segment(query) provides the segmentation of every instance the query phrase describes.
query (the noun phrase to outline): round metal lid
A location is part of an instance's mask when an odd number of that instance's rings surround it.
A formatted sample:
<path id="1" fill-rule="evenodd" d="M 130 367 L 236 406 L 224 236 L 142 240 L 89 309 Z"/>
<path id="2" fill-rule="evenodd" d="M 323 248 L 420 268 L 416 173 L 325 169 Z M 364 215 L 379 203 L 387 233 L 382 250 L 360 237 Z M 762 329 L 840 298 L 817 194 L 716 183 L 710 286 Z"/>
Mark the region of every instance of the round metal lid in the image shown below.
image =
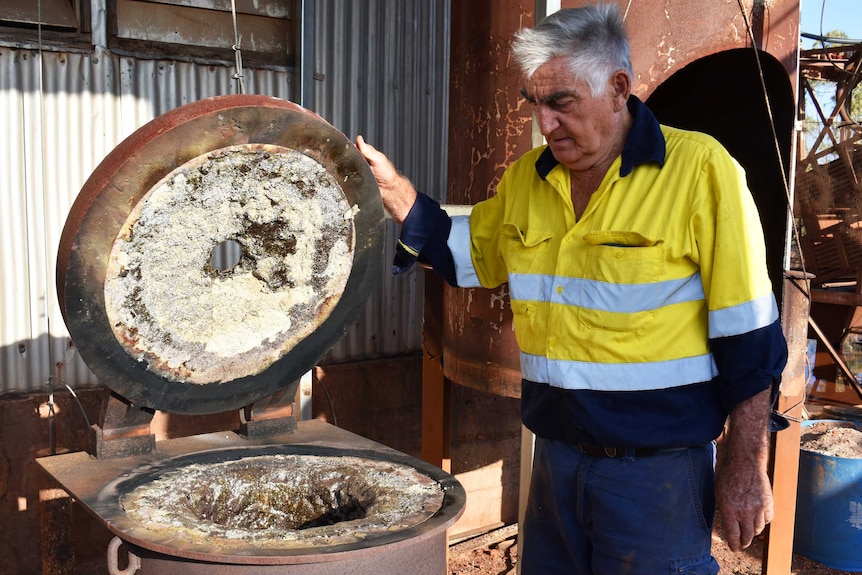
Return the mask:
<path id="1" fill-rule="evenodd" d="M 60 240 L 57 267 L 57 288 L 64 319 L 81 356 L 100 381 L 133 404 L 174 413 L 202 414 L 237 409 L 292 386 L 346 331 L 364 307 L 379 272 L 384 229 L 381 197 L 368 165 L 346 136 L 312 113 L 292 103 L 266 96 L 234 95 L 198 101 L 164 114 L 136 131 L 110 153 L 88 179 L 72 207 Z M 230 265 L 214 265 L 213 255 L 228 244 L 238 254 Z"/>

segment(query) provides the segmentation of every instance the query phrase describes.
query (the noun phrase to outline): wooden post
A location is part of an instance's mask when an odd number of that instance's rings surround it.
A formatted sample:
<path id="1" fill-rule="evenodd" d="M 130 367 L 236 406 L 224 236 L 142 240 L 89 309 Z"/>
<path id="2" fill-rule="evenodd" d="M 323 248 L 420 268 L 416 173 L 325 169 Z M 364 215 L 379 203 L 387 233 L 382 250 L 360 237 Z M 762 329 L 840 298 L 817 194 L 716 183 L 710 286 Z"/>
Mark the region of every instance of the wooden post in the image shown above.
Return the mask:
<path id="1" fill-rule="evenodd" d="M 72 500 L 68 493 L 55 486 L 55 482 L 50 481 L 51 485 L 40 490 L 40 535 L 42 566 L 42 573 L 46 575 L 73 575 L 77 572 L 74 548 L 74 530 L 72 516 Z"/>
<path id="2" fill-rule="evenodd" d="M 428 269 L 425 273 L 425 289 L 423 331 L 423 350 L 421 458 L 451 474 L 451 461 L 449 453 L 450 430 L 449 425 L 450 410 L 449 405 L 449 383 L 444 380 L 442 360 L 442 332 L 444 288 L 443 280 Z"/>
<path id="3" fill-rule="evenodd" d="M 800 420 L 803 412 L 806 382 L 805 373 L 809 307 L 809 280 L 802 273 L 785 271 L 781 316 L 784 334 L 788 345 L 788 363 L 783 373 L 776 410 L 790 419 L 791 427 L 774 434 L 772 441 L 772 455 L 770 468 L 775 502 L 775 517 L 766 530 L 762 570 L 764 575 L 786 575 L 791 572 L 796 505 L 801 431 Z"/>

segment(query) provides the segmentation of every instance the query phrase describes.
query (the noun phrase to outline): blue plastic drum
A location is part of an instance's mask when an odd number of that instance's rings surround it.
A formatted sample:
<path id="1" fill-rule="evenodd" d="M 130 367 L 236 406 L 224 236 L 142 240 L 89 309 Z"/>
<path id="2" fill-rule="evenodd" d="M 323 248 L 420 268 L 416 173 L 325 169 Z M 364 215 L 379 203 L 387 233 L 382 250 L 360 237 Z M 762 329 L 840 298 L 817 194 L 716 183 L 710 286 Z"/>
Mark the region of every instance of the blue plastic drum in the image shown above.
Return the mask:
<path id="1" fill-rule="evenodd" d="M 806 428 L 818 424 L 830 427 L 850 427 L 862 432 L 862 423 L 837 420 L 810 420 L 803 423 L 803 448 L 800 452 L 799 478 L 794 543 L 794 551 L 830 568 L 852 572 L 862 572 L 862 458 L 852 458 L 829 455 L 805 448 L 805 438 Z"/>

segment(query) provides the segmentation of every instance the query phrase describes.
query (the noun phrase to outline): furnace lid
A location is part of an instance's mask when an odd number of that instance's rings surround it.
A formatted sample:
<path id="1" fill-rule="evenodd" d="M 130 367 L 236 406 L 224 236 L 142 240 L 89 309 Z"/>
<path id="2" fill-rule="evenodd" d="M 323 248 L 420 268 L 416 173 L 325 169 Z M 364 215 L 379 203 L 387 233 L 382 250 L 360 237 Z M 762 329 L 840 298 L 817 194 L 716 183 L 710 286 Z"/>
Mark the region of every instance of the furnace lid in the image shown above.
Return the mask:
<path id="1" fill-rule="evenodd" d="M 81 356 L 100 381 L 133 404 L 174 413 L 213 413 L 239 408 L 292 386 L 344 333 L 362 310 L 378 275 L 383 235 L 383 213 L 379 192 L 365 160 L 345 136 L 317 116 L 287 101 L 261 96 L 234 95 L 199 101 L 164 114 L 135 132 L 110 153 L 88 179 L 73 206 L 62 235 L 57 264 L 58 295 L 66 323 Z M 213 254 L 236 252 L 234 261 L 216 266 Z"/>

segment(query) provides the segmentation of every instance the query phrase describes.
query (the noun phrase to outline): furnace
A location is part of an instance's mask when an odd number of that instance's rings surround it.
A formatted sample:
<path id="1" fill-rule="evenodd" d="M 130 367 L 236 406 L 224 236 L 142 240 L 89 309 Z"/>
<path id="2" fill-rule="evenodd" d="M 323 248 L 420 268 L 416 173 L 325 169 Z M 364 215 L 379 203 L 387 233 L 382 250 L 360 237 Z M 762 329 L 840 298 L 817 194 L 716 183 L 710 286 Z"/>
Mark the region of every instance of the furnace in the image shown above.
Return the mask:
<path id="1" fill-rule="evenodd" d="M 122 142 L 96 169 L 75 201 L 61 239 L 57 268 L 59 300 L 71 335 L 90 370 L 113 392 L 99 424 L 92 427 L 92 451 L 42 458 L 38 463 L 117 536 L 106 553 L 110 573 L 364 573 L 443 573 L 446 568 L 446 530 L 463 512 L 465 492 L 450 474 L 401 453 L 319 421 L 296 422 L 292 406 L 299 379 L 344 333 L 363 308 L 381 263 L 384 212 L 369 166 L 345 136 L 317 116 L 289 102 L 267 97 L 236 95 L 194 102 L 157 118 Z M 148 427 L 155 410 L 190 415 L 240 410 L 241 429 L 156 442 Z M 129 567 L 119 569 L 118 547 L 128 546 Z"/>

